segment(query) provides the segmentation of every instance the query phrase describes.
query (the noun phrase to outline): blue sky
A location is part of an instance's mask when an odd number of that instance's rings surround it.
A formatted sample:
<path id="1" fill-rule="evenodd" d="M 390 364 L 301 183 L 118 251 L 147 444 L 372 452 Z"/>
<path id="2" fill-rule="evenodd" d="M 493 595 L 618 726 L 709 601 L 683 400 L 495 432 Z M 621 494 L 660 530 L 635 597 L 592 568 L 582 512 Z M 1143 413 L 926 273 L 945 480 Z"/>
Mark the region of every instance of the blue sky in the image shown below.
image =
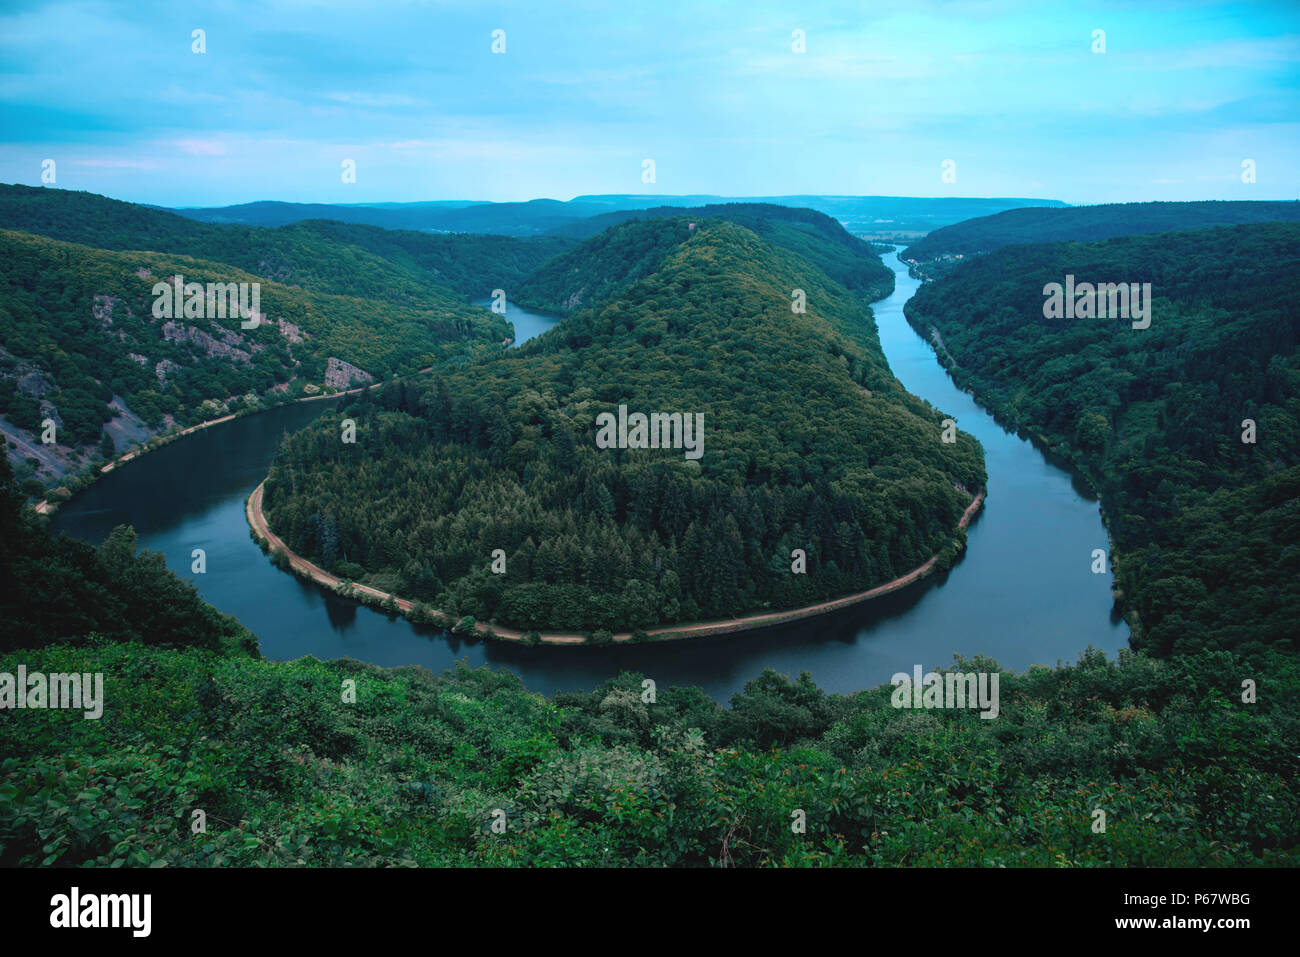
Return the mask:
<path id="1" fill-rule="evenodd" d="M 1161 199 L 1292 199 L 1300 197 L 1300 3 L 1031 2 L 743 3 L 536 0 L 518 4 L 412 2 L 282 3 L 6 2 L 0 16 L 0 181 L 39 184 L 43 159 L 56 160 L 56 186 L 165 205 L 214 205 L 265 199 L 322 202 L 563 199 L 585 193 L 850 194 L 1047 197 L 1080 203 Z M 191 52 L 195 28 L 206 30 L 206 54 Z M 1242 183 L 1242 160 L 1255 160 L 1256 183 Z M 356 183 L 340 181 L 345 158 L 356 162 Z M 642 162 L 655 160 L 656 183 L 642 183 Z M 955 161 L 956 182 L 941 181 L 943 160 Z M 505 30 L 505 54 L 491 52 L 496 29 Z M 1105 31 L 1106 53 L 1091 52 L 1097 29 Z M 803 30 L 806 53 L 793 52 L 793 31 Z"/>

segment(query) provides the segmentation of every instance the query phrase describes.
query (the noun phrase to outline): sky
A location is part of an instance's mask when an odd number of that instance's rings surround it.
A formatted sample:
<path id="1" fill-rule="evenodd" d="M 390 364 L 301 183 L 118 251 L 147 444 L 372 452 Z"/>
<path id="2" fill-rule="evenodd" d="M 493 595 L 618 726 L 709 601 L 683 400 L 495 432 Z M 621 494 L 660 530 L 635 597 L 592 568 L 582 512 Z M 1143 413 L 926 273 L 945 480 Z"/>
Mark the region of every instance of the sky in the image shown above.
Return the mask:
<path id="1" fill-rule="evenodd" d="M 169 206 L 221 205 L 267 199 L 334 203 L 454 199 L 508 201 L 607 193 L 761 196 L 804 194 L 1052 198 L 1074 203 L 1208 199 L 1294 199 L 1300 197 L 1300 2 L 1049 2 L 902 0 L 890 3 L 533 0 L 517 4 L 469 2 L 29 2 L 0 1 L 0 181 L 41 185 L 44 162 L 53 159 L 54 186 Z M 1244 162 L 1253 160 L 1254 182 L 1243 182 Z M 345 182 L 345 162 L 354 163 L 355 181 Z"/>

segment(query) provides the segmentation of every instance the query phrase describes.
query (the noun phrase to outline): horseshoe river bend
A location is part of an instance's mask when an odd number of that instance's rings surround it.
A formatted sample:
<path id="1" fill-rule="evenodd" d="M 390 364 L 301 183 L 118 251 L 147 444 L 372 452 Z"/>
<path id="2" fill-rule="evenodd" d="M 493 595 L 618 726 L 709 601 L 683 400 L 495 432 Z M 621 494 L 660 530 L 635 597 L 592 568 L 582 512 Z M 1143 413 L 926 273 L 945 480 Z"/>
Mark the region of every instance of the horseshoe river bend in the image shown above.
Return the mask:
<path id="1" fill-rule="evenodd" d="M 59 509 L 51 519 L 50 529 L 98 543 L 118 524 L 134 524 L 141 547 L 160 551 L 173 571 L 193 582 L 206 600 L 256 633 L 263 655 L 271 659 L 351 657 L 383 666 L 420 665 L 440 672 L 458 660 L 512 670 L 535 692 L 589 689 L 624 669 L 644 673 L 663 685 L 696 685 L 722 701 L 768 666 L 793 677 L 806 670 L 824 690 L 843 693 L 887 683 L 894 673 L 950 665 L 954 654 L 990 656 L 1009 669 L 1073 661 L 1090 645 L 1112 656 L 1128 643 L 1128 626 L 1112 611 L 1111 576 L 1090 574 L 1092 549 L 1109 547 L 1098 504 L 1084 485 L 1029 443 L 1001 426 L 950 380 L 928 345 L 904 320 L 903 306 L 920 284 L 899 260 L 886 259 L 897 274 L 894 294 L 873 304 L 881 343 L 892 370 L 908 390 L 950 415 L 984 445 L 989 487 L 984 507 L 970 528 L 966 553 L 951 570 L 874 600 L 826 615 L 739 634 L 631 646 L 530 648 L 492 640 L 468 639 L 371 609 L 274 567 L 250 537 L 243 501 L 265 476 L 282 435 L 306 425 L 338 400 L 291 404 L 203 429 L 104 476 Z M 522 343 L 556 320 L 511 305 L 509 316 Z M 190 574 L 191 551 L 206 550 L 206 574 Z"/>

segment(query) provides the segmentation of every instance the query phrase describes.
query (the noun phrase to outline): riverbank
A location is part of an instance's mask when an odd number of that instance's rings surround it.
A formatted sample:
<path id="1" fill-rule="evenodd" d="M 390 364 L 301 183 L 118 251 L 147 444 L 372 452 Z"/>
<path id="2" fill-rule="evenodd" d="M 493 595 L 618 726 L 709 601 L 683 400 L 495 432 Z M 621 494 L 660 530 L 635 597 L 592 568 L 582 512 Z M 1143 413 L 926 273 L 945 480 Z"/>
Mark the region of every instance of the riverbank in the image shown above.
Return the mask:
<path id="1" fill-rule="evenodd" d="M 1130 629 L 1130 643 L 1139 639 L 1143 630 L 1141 616 L 1132 598 L 1119 584 L 1119 571 L 1127 557 L 1117 548 L 1112 527 L 1112 517 L 1102 495 L 1102 477 L 1096 473 L 1083 452 L 1071 446 L 1062 438 L 1054 439 L 1046 433 L 1036 429 L 1011 412 L 1007 405 L 996 400 L 983 381 L 963 368 L 947 348 L 939 331 L 935 326 L 905 313 L 906 320 L 915 333 L 931 347 L 938 362 L 957 388 L 964 392 L 999 425 L 1030 444 L 1045 460 L 1071 475 L 1073 479 L 1081 483 L 1098 503 L 1101 520 L 1106 533 L 1106 555 L 1111 571 L 1113 604 Z"/>
<path id="2" fill-rule="evenodd" d="M 249 495 L 245 503 L 245 513 L 253 538 L 269 551 L 283 556 L 292 572 L 326 587 L 341 595 L 398 612 L 418 623 L 430 623 L 450 628 L 456 625 L 456 619 L 438 610 L 420 606 L 420 614 L 414 615 L 417 603 L 377 589 L 341 579 L 295 553 L 270 528 L 262 507 L 265 479 Z M 937 554 L 915 569 L 875 588 L 810 606 L 731 619 L 659 627 L 644 631 L 650 642 L 732 634 L 783 624 L 837 611 L 895 592 L 925 578 L 932 572 L 939 558 Z M 481 636 L 523 643 L 527 633 L 497 625 L 476 622 L 472 629 Z M 585 634 L 573 632 L 538 632 L 540 644 L 553 645 L 588 645 L 593 643 Z M 983 490 L 974 496 L 958 523 L 957 530 L 965 530 L 982 505 L 985 496 Z M 633 633 L 623 632 L 611 636 L 614 643 L 626 643 L 632 641 Z"/>
<path id="3" fill-rule="evenodd" d="M 111 473 L 117 468 L 146 454 L 181 438 L 212 426 L 236 419 L 241 413 L 235 413 L 211 420 L 207 420 L 176 432 L 154 434 L 140 446 L 114 459 L 85 476 L 85 482 L 77 489 L 78 493 L 101 476 Z M 34 510 L 40 515 L 50 515 L 55 511 L 60 503 L 43 500 L 33 505 Z M 241 414 L 257 414 L 265 410 L 260 409 L 249 411 Z"/>
<path id="4" fill-rule="evenodd" d="M 349 390 L 299 397 L 290 401 L 269 406 L 243 410 L 212 420 L 208 420 L 175 432 L 158 433 L 148 439 L 140 446 L 94 470 L 84 477 L 83 483 L 73 494 L 83 490 L 99 478 L 112 472 L 117 468 L 146 454 L 198 431 L 243 417 L 262 414 L 284 405 L 340 398 L 379 388 L 388 382 L 394 382 L 433 371 L 434 366 L 428 366 L 406 376 L 401 376 L 391 380 L 383 380 Z M 52 515 L 61 503 L 43 500 L 33 504 L 34 512 L 46 516 Z"/>

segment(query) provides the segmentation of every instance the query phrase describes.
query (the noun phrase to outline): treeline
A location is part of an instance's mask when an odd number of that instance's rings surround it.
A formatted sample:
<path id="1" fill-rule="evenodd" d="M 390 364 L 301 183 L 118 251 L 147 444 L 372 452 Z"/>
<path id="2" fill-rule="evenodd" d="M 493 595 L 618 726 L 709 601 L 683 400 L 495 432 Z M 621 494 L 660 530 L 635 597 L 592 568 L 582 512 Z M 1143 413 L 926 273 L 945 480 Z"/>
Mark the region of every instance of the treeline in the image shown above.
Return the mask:
<path id="1" fill-rule="evenodd" d="M 1000 714 L 994 721 L 962 709 L 920 711 L 892 708 L 890 686 L 829 696 L 808 679 L 762 673 L 722 708 L 697 689 L 660 687 L 647 703 L 640 675 L 625 674 L 591 691 L 540 698 L 509 673 L 461 667 L 438 677 L 421 668 L 382 669 L 350 660 L 278 662 L 113 644 L 0 655 L 0 671 L 103 672 L 105 707 L 100 721 L 56 709 L 13 712 L 0 723 L 0 866 L 406 866 L 711 867 L 723 866 L 1206 867 L 1284 866 L 1296 863 L 1299 810 L 1294 700 L 1300 689 L 1296 658 L 1272 654 L 1248 672 L 1226 653 L 1163 662 L 1127 653 L 1117 662 L 1089 652 L 1074 665 L 1000 676 Z M 1268 690 L 1253 706 L 1240 702 L 1242 676 L 1268 675 Z M 954 671 L 996 671 L 995 662 L 955 662 Z M 207 832 L 191 834 L 191 811 L 206 811 Z M 340 701 L 344 680 L 356 682 L 356 703 Z M 791 828 L 794 811 L 803 811 L 805 832 Z M 1105 813 L 1105 832 L 1094 831 L 1098 808 Z M 492 832 L 503 811 L 508 830 Z"/>
<path id="2" fill-rule="evenodd" d="M 1265 647 L 1297 648 L 1300 613 L 1300 382 L 1300 224 L 1278 223 L 1121 238 L 1102 243 L 1023 246 L 975 259 L 920 290 L 907 307 L 908 320 L 926 337 L 936 328 L 953 360 L 952 375 L 1009 423 L 1041 435 L 1097 485 L 1117 553 L 1113 556 L 1122 605 L 1132 614 L 1135 645 L 1161 655 L 1224 648 L 1246 653 Z M 1043 287 L 1070 274 L 1081 282 L 1149 282 L 1154 300 L 1149 329 L 1134 329 L 1128 319 L 1044 319 Z"/>
<path id="3" fill-rule="evenodd" d="M 83 192 L 0 184 L 0 226 L 106 250 L 151 250 L 221 262 L 277 283 L 323 293 L 375 300 L 422 308 L 462 311 L 466 298 L 487 297 L 494 288 L 509 288 L 574 242 L 557 236 L 528 239 L 480 235 L 438 235 L 319 220 L 272 228 L 199 222 L 167 211 Z"/>
<path id="4" fill-rule="evenodd" d="M 878 249 L 848 233 L 838 221 L 815 210 L 760 203 L 728 203 L 689 208 L 667 207 L 615 212 L 582 220 L 563 230 L 566 234 L 587 237 L 582 246 L 559 256 L 532 275 L 513 298 L 526 306 L 565 314 L 582 307 L 596 307 L 622 289 L 654 271 L 671 248 L 688 236 L 690 224 L 718 218 L 747 228 L 774 246 L 796 253 L 825 272 L 833 280 L 873 302 L 893 291 L 894 273 L 878 259 Z M 660 219 L 672 224 L 651 228 L 645 222 Z"/>
<path id="5" fill-rule="evenodd" d="M 103 642 L 126 642 L 176 648 L 195 648 L 256 654 L 256 638 L 235 620 L 202 601 L 194 587 L 168 571 L 160 552 L 137 552 L 135 531 L 128 526 L 118 527 L 98 548 L 67 536 L 51 537 L 26 502 L 7 458 L 0 456 L 0 574 L 5 584 L 0 591 L 0 652 L 49 646 Z M 8 713 L 0 725 L 10 729 L 20 722 Z"/>
<path id="6" fill-rule="evenodd" d="M 1024 207 L 962 221 L 935 230 L 906 249 L 904 257 L 922 264 L 932 274 L 952 267 L 954 256 L 969 257 L 1016 244 L 1074 241 L 1095 241 L 1124 236 L 1268 222 L 1300 220 L 1300 203 L 1280 201 L 1202 201 L 1111 204 L 1060 208 L 1046 207 Z"/>
<path id="7" fill-rule="evenodd" d="M 953 445 L 941 442 L 942 414 L 908 394 L 887 369 L 866 303 L 807 261 L 733 224 L 711 220 L 686 233 L 655 270 L 598 308 L 584 309 L 522 349 L 447 369 L 428 384 L 392 384 L 342 412 L 357 424 L 356 443 L 342 443 L 339 415 L 285 440 L 268 479 L 264 501 L 272 527 L 296 550 L 340 575 L 455 613 L 527 629 L 616 630 L 793 607 L 882 584 L 940 554 L 946 567 L 962 544 L 956 524 L 985 478 L 980 447 L 965 434 Z M 596 415 L 627 410 L 704 415 L 703 458 L 687 460 L 682 449 L 597 449 Z M 664 219 L 618 227 L 679 236 L 680 221 Z M 791 289 L 806 293 L 807 313 L 792 312 Z M 806 554 L 806 575 L 791 572 L 796 548 Z M 507 557 L 504 575 L 490 570 L 497 548 Z"/>
<path id="8" fill-rule="evenodd" d="M 546 263 L 575 244 L 574 240 L 555 236 L 519 237 L 462 233 L 448 235 L 389 229 L 371 225 L 347 224 L 324 220 L 300 222 L 295 229 L 366 250 L 389 263 L 399 265 L 434 282 L 456 290 L 471 300 L 489 297 L 495 289 L 504 289 L 509 294 Z"/>

